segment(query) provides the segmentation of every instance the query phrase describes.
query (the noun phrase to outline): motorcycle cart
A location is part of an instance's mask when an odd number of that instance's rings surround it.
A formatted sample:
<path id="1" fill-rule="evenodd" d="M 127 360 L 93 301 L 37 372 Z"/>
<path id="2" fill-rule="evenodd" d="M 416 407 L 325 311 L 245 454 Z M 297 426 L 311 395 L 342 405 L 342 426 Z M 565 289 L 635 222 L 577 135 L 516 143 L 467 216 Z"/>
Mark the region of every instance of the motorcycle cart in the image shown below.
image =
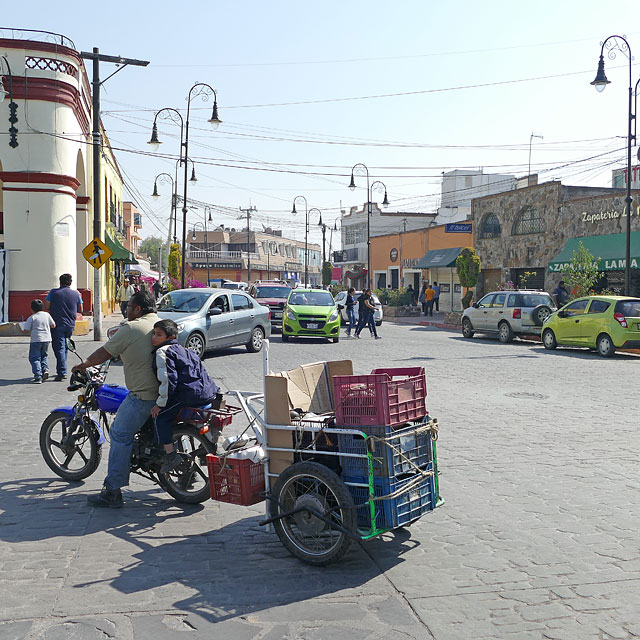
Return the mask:
<path id="1" fill-rule="evenodd" d="M 280 540 L 291 554 L 312 565 L 327 565 L 342 558 L 354 540 L 363 541 L 411 524 L 440 505 L 436 443 L 438 432 L 437 420 L 430 417 L 425 408 L 426 382 L 423 368 L 377 369 L 367 376 L 333 376 L 334 415 L 306 415 L 291 420 L 291 424 L 270 424 L 265 418 L 265 393 L 230 391 L 250 422 L 242 438 L 224 452 L 207 456 L 211 499 L 250 506 L 266 499 L 266 514 L 260 524 L 273 527 Z M 259 448 L 267 455 L 261 460 L 242 456 Z M 268 343 L 265 343 L 264 366 L 266 376 L 268 372 Z"/>

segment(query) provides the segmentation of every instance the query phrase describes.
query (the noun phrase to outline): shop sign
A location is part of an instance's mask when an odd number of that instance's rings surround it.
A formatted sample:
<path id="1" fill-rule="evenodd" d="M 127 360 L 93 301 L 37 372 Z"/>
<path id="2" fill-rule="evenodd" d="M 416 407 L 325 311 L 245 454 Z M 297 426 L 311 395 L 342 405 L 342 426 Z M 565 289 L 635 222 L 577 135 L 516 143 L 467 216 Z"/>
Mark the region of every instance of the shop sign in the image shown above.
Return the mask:
<path id="1" fill-rule="evenodd" d="M 419 259 L 417 258 L 410 258 L 406 259 L 403 259 L 401 262 L 403 268 L 414 268 L 417 263 Z"/>
<path id="2" fill-rule="evenodd" d="M 450 291 L 450 284 L 442 284 L 442 282 L 439 286 L 440 288 L 440 292 L 443 293 L 449 293 Z"/>
<path id="3" fill-rule="evenodd" d="M 445 233 L 472 233 L 472 223 L 449 223 L 445 225 Z"/>
<path id="4" fill-rule="evenodd" d="M 205 269 L 209 266 L 210 269 L 219 269 L 241 269 L 242 267 L 241 263 L 227 262 L 217 262 L 212 262 L 207 265 L 207 263 L 192 263 L 193 268 Z"/>
<path id="5" fill-rule="evenodd" d="M 589 223 L 595 224 L 595 223 L 607 220 L 615 220 L 621 218 L 626 218 L 626 211 L 619 212 L 615 210 L 609 210 L 605 211 L 601 211 L 597 213 L 589 213 L 585 211 L 582 212 L 582 222 Z M 635 211 L 631 208 L 631 216 L 636 216 L 640 215 L 640 206 L 636 206 Z"/>
<path id="6" fill-rule="evenodd" d="M 396 262 L 398 258 L 398 251 L 396 248 L 392 248 L 390 251 L 389 256 L 391 262 Z"/>
<path id="7" fill-rule="evenodd" d="M 592 265 L 594 267 L 599 271 L 610 271 L 625 270 L 626 266 L 626 259 L 605 259 L 598 262 L 594 261 Z M 550 264 L 548 268 L 548 272 L 554 272 L 563 273 L 569 268 L 571 263 L 567 262 L 565 263 L 558 263 Z M 639 269 L 638 260 L 635 258 L 631 258 L 631 269 Z"/>

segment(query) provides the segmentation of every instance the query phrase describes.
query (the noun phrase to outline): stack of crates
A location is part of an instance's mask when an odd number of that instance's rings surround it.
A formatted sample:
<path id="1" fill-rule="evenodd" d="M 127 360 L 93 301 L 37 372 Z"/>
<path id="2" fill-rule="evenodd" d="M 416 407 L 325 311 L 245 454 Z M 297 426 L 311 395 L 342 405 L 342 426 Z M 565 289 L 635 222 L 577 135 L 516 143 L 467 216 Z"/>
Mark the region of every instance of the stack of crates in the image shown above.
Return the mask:
<path id="1" fill-rule="evenodd" d="M 347 485 L 356 505 L 364 505 L 357 509 L 357 526 L 363 530 L 373 529 L 369 501 L 369 459 L 362 457 L 351 457 L 347 454 L 366 454 L 370 446 L 373 459 L 373 488 L 375 497 L 388 496 L 400 491 L 398 496 L 390 499 L 375 501 L 375 530 L 385 530 L 407 525 L 435 508 L 437 499 L 434 475 L 422 477 L 419 471 L 433 471 L 434 463 L 431 432 L 418 429 L 430 420 L 426 408 L 426 376 L 423 368 L 374 369 L 369 376 L 334 376 L 333 381 L 336 427 L 360 431 L 363 435 L 345 433 L 338 435 L 342 479 Z M 368 439 L 368 436 L 386 440 L 392 447 L 376 439 Z"/>

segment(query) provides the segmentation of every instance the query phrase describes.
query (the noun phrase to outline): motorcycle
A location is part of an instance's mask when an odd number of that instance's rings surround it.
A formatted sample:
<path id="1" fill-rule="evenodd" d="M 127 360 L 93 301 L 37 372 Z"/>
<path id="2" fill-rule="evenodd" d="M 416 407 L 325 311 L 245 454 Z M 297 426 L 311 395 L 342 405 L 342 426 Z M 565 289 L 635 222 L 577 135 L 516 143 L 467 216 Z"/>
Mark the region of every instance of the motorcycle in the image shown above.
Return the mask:
<path id="1" fill-rule="evenodd" d="M 67 390 L 71 392 L 82 390 L 74 406 L 64 406 L 54 409 L 42 424 L 40 431 L 40 449 L 46 463 L 52 471 L 65 480 L 78 481 L 91 476 L 98 468 L 102 455 L 102 446 L 108 439 L 110 420 L 129 393 L 125 386 L 106 384 L 110 362 L 82 371 L 73 372 Z M 195 408 L 185 407 L 178 416 L 173 428 L 174 446 L 183 459 L 180 465 L 168 473 L 160 473 L 165 454 L 162 445 L 155 442 L 153 419 L 149 418 L 134 438 L 131 460 L 131 472 L 155 482 L 179 502 L 195 504 L 209 499 L 209 488 L 206 464 L 206 454 L 216 454 L 218 438 L 223 426 L 230 423 L 234 414 L 241 410 L 234 407 L 224 407 L 221 393 L 211 405 Z M 82 359 L 77 352 L 73 340 L 68 340 L 68 349 Z"/>

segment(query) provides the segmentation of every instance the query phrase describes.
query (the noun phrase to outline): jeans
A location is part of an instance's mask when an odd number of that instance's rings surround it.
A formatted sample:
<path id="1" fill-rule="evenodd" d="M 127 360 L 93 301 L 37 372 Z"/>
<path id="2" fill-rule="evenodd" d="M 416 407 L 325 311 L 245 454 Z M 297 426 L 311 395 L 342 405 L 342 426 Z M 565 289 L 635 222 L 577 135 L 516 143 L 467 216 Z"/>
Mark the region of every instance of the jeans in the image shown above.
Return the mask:
<path id="1" fill-rule="evenodd" d="M 42 378 L 43 373 L 48 372 L 48 350 L 49 342 L 31 342 L 29 352 L 29 361 L 31 364 L 34 378 Z"/>
<path id="2" fill-rule="evenodd" d="M 51 329 L 52 341 L 52 348 L 56 358 L 56 367 L 57 375 L 66 376 L 67 372 L 67 350 L 66 339 L 71 337 L 73 333 L 73 327 L 66 325 L 61 325 Z"/>
<path id="3" fill-rule="evenodd" d="M 367 325 L 371 333 L 374 337 L 377 337 L 377 333 L 375 321 L 375 317 L 374 313 L 369 313 L 367 319 Z"/>
<path id="4" fill-rule="evenodd" d="M 436 312 L 439 312 L 439 297 L 435 297 L 434 300 L 435 308 Z"/>
<path id="5" fill-rule="evenodd" d="M 355 314 L 353 307 L 348 307 L 346 310 L 348 320 L 347 335 L 350 335 L 352 331 L 356 325 Z"/>
<path id="6" fill-rule="evenodd" d="M 124 317 L 126 318 L 126 310 L 128 303 L 128 301 L 121 301 L 120 304 L 120 309 L 123 316 Z"/>
<path id="7" fill-rule="evenodd" d="M 373 313 L 365 313 L 359 317 L 358 325 L 355 334 L 357 336 L 359 336 L 362 330 L 366 325 L 372 333 L 372 335 L 377 336 L 377 331 L 376 331 L 374 315 Z"/>
<path id="8" fill-rule="evenodd" d="M 434 300 L 432 299 L 433 300 L 428 300 L 426 303 L 426 308 L 425 315 L 433 316 L 433 312 Z"/>
<path id="9" fill-rule="evenodd" d="M 155 400 L 143 400 L 130 392 L 119 407 L 110 429 L 110 445 L 107 475 L 104 484 L 109 490 L 116 490 L 129 484 L 130 466 L 133 440 L 135 435 L 141 428 L 149 417 L 151 409 L 155 404 Z"/>

